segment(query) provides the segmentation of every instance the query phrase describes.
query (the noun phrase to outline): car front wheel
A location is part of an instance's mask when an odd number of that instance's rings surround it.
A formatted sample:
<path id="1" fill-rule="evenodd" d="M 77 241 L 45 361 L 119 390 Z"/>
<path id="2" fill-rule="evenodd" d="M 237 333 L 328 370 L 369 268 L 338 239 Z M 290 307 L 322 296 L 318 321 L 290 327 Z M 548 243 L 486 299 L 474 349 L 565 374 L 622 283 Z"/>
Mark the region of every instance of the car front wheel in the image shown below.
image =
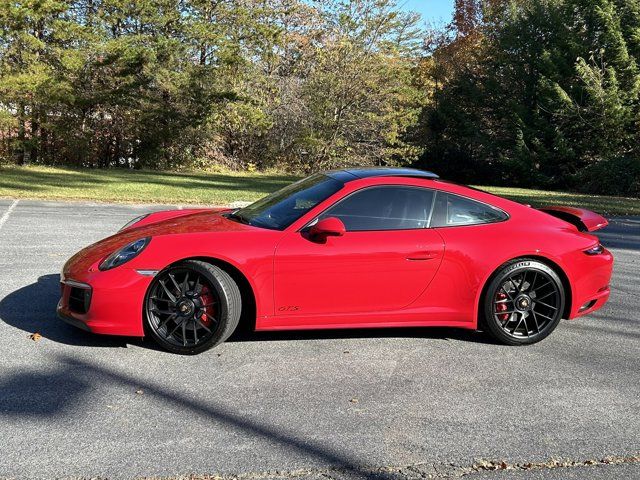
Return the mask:
<path id="1" fill-rule="evenodd" d="M 164 270 L 157 275 L 150 286 L 145 300 L 144 313 L 147 330 L 153 339 L 162 347 L 172 352 L 186 355 L 200 353 L 225 341 L 233 332 L 238 324 L 241 311 L 241 296 L 238 286 L 229 274 L 219 267 L 202 261 L 188 260 Z"/>
<path id="2" fill-rule="evenodd" d="M 565 290 L 557 273 L 547 265 L 537 260 L 524 258 L 512 261 L 501 267 L 490 282 L 484 298 L 484 322 L 489 333 L 500 342 L 510 345 L 532 344 L 545 338 L 555 329 L 562 317 L 565 304 Z"/>

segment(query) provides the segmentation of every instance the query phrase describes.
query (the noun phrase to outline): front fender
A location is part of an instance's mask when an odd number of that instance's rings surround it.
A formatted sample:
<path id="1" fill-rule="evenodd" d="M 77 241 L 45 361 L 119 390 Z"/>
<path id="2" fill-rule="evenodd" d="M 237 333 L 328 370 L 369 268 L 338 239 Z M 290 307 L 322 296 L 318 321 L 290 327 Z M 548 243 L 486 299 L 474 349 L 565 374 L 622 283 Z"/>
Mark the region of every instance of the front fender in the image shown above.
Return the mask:
<path id="1" fill-rule="evenodd" d="M 246 278 L 254 293 L 258 317 L 273 314 L 273 257 L 276 241 L 281 232 L 265 231 L 264 235 L 257 233 L 252 235 L 245 232 L 237 233 L 232 232 L 212 234 L 208 233 L 200 233 L 154 237 L 142 254 L 130 261 L 127 265 L 139 271 L 159 272 L 171 265 L 188 259 L 201 258 L 211 258 L 230 265 L 238 271 Z"/>

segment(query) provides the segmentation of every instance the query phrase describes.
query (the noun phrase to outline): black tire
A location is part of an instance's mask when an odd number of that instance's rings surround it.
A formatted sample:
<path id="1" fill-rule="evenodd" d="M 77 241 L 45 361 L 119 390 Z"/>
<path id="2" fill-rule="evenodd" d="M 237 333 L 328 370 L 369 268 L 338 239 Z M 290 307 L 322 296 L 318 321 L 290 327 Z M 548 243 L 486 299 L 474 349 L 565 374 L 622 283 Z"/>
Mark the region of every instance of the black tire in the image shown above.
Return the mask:
<path id="1" fill-rule="evenodd" d="M 487 330 L 496 340 L 508 345 L 522 345 L 535 343 L 545 338 L 556 328 L 562 317 L 564 310 L 566 295 L 564 287 L 557 273 L 547 265 L 535 259 L 523 258 L 511 261 L 500 267 L 490 280 L 482 301 L 483 323 Z"/>
<path id="2" fill-rule="evenodd" d="M 238 286 L 229 274 L 219 267 L 202 261 L 188 260 L 168 268 L 157 274 L 149 287 L 144 304 L 145 329 L 154 340 L 163 348 L 171 352 L 186 355 L 198 354 L 223 342 L 233 333 L 239 322 L 242 305 L 241 296 Z"/>

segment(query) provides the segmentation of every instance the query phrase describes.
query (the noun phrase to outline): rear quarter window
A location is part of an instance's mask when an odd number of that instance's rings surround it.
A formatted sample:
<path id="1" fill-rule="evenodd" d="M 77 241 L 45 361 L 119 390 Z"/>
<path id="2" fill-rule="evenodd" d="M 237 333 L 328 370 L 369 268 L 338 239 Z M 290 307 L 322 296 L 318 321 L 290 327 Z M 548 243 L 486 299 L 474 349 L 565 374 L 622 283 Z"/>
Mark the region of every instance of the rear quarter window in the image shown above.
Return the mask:
<path id="1" fill-rule="evenodd" d="M 433 215 L 430 227 L 446 227 L 472 225 L 477 225 L 500 222 L 508 219 L 508 215 L 502 210 L 487 204 L 454 194 L 442 192 L 437 192 Z"/>

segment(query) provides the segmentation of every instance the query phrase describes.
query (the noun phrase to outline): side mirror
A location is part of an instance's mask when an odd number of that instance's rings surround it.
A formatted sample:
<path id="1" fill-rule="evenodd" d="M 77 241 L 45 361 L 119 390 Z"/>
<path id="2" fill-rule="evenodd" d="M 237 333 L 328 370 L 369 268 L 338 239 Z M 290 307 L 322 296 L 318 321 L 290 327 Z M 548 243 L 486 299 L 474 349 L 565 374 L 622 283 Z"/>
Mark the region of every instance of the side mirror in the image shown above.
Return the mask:
<path id="1" fill-rule="evenodd" d="M 343 236 L 346 231 L 345 225 L 343 223 L 339 218 L 333 217 L 328 217 L 318 221 L 317 223 L 310 227 L 309 232 L 310 238 L 324 241 L 327 237 L 334 236 Z"/>

